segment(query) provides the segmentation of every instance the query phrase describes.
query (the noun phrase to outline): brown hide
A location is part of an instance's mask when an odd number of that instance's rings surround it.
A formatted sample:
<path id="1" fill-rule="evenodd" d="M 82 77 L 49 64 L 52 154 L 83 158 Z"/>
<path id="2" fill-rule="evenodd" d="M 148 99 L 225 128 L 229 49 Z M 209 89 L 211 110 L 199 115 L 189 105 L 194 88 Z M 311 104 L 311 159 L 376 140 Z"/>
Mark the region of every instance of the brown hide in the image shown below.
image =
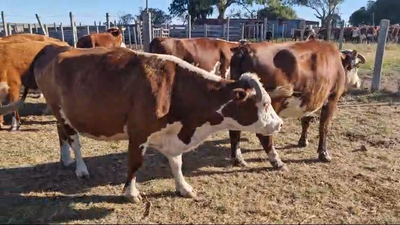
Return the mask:
<path id="1" fill-rule="evenodd" d="M 199 67 L 207 71 L 212 71 L 214 68 L 217 62 L 220 62 L 219 74 L 224 78 L 227 73 L 229 66 L 230 59 L 232 54 L 230 50 L 231 48 L 239 46 L 240 42 L 230 42 L 223 40 L 217 39 L 203 38 L 199 38 L 183 39 L 173 38 L 157 37 L 152 40 L 150 44 L 150 53 L 166 54 L 173 55 Z"/>
<path id="2" fill-rule="evenodd" d="M 89 35 L 82 36 L 78 41 L 77 44 L 77 48 L 84 48 L 105 47 L 120 47 L 123 39 L 121 30 L 116 28 L 109 28 L 107 32 L 101 33 L 93 33 Z"/>

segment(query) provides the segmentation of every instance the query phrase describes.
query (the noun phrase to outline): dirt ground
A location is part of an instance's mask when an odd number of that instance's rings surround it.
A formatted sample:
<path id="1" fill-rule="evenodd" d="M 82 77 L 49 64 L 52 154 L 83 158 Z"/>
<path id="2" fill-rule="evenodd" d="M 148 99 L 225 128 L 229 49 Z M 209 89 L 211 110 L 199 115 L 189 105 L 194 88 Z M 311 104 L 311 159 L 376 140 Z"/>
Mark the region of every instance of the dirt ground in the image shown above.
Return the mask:
<path id="1" fill-rule="evenodd" d="M 146 153 L 145 164 L 138 173 L 139 190 L 145 198 L 141 204 L 130 203 L 120 197 L 125 179 L 127 141 L 101 142 L 81 137 L 82 152 L 92 178 L 88 180 L 77 180 L 73 168 L 63 168 L 59 162 L 59 146 L 54 116 L 39 115 L 45 107 L 43 99 L 28 98 L 26 106 L 22 110 L 21 132 L 11 133 L 5 130 L 0 131 L 0 223 L 209 223 L 400 223 L 400 109 L 393 106 L 344 106 L 349 104 L 399 102 L 400 97 L 394 84 L 398 76 L 395 69 L 389 68 L 383 92 L 370 94 L 365 89 L 345 96 L 331 126 L 327 144 L 333 158 L 331 163 L 317 162 L 318 122 L 311 125 L 309 138 L 310 144 L 307 148 L 296 148 L 301 129 L 299 120 L 285 120 L 284 128 L 276 138 L 278 152 L 290 170 L 286 172 L 274 172 L 254 134 L 244 132 L 241 144 L 244 157 L 249 164 L 249 168 L 232 167 L 228 157 L 230 147 L 227 131 L 214 134 L 196 150 L 183 155 L 183 172 L 187 180 L 196 190 L 201 200 L 196 201 L 176 196 L 172 175 L 166 158 L 154 150 Z M 364 68 L 363 78 L 367 83 L 371 76 L 370 70 Z"/>

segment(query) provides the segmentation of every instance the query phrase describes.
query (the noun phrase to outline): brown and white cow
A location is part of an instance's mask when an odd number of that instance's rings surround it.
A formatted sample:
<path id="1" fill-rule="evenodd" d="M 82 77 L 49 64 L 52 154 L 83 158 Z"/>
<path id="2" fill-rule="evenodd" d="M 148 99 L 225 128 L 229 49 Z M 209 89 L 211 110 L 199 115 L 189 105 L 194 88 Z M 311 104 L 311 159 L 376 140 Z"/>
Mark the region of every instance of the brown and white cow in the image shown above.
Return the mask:
<path id="1" fill-rule="evenodd" d="M 98 33 L 94 33 L 87 35 L 83 36 L 78 40 L 77 44 L 77 48 L 85 48 L 106 47 L 124 47 L 126 48 L 122 34 L 122 28 L 111 28 L 106 31 L 108 32 Z"/>
<path id="2" fill-rule="evenodd" d="M 229 78 L 229 65 L 232 54 L 230 50 L 231 48 L 238 47 L 241 43 L 245 43 L 245 40 L 238 42 L 231 42 L 219 39 L 207 38 L 185 38 L 181 39 L 177 38 L 161 37 L 157 37 L 152 40 L 150 44 L 150 52 L 152 53 L 173 55 L 205 70 L 218 75 L 224 78 Z"/>
<path id="3" fill-rule="evenodd" d="M 129 152 L 127 178 L 124 188 L 125 195 L 136 201 L 140 201 L 140 195 L 136 187 L 136 171 L 142 166 L 145 150 L 149 147 L 155 148 L 167 157 L 175 178 L 177 191 L 183 196 L 196 197 L 193 189 L 185 180 L 181 170 L 182 164 L 182 154 L 199 145 L 211 134 L 217 131 L 226 129 L 245 130 L 270 135 L 279 132 L 282 122 L 270 105 L 271 99 L 255 74 L 249 73 L 243 74 L 237 81 L 227 80 L 194 66 L 176 57 L 169 55 L 145 53 L 123 48 L 110 48 L 76 49 L 66 47 L 48 46 L 38 54 L 33 64 L 37 84 L 42 91 L 58 122 L 58 129 L 61 152 L 61 160 L 65 166 L 73 162 L 69 148 L 74 151 L 77 165 L 76 172 L 78 177 L 90 175 L 82 158 L 79 134 L 91 138 L 101 140 L 129 140 Z"/>
<path id="4" fill-rule="evenodd" d="M 6 98 L 9 103 L 18 101 L 20 94 L 21 85 L 27 86 L 34 90 L 38 88 L 30 85 L 27 74 L 30 66 L 37 53 L 46 46 L 50 44 L 55 44 L 65 46 L 69 46 L 68 43 L 59 41 L 54 41 L 50 39 L 44 39 L 48 41 L 29 41 L 25 40 L 23 41 L 17 37 L 12 38 L 8 38 L 8 40 L 0 43 L 0 103 Z M 13 114 L 10 131 L 17 131 L 20 126 L 20 116 L 17 109 Z M 0 127 L 3 127 L 3 115 L 0 113 Z"/>
<path id="5" fill-rule="evenodd" d="M 260 77 L 261 81 L 272 99 L 272 105 L 281 118 L 301 118 L 302 126 L 302 132 L 299 142 L 299 146 L 306 146 L 308 142 L 307 137 L 307 131 L 314 113 L 321 111 L 318 152 L 320 161 L 332 161 L 327 146 L 327 138 L 328 126 L 331 121 L 339 99 L 347 87 L 356 88 L 360 86 L 358 77 L 349 79 L 347 73 L 355 67 L 358 57 L 365 63 L 365 59 L 355 51 L 349 52 L 345 51 L 341 53 L 335 45 L 324 41 L 309 41 L 305 42 L 268 43 L 268 42 L 246 44 L 237 48 L 231 49 L 234 53 L 231 60 L 231 73 L 232 79 L 239 79 L 241 74 L 248 72 L 255 73 Z M 277 169 L 286 168 L 275 149 L 272 136 L 257 135 L 268 156 L 269 162 Z M 240 136 L 240 131 L 230 131 L 231 147 L 231 156 L 235 165 L 246 166 L 246 161 L 242 158 L 239 144 Z"/>

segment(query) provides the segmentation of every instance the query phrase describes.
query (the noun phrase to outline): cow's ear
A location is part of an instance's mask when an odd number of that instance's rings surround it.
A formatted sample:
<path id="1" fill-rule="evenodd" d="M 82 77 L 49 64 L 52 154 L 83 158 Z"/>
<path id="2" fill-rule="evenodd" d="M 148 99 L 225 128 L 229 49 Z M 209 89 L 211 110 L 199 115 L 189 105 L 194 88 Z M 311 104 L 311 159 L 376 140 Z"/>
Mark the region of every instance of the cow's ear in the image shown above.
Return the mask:
<path id="1" fill-rule="evenodd" d="M 236 101 L 245 101 L 249 95 L 249 93 L 247 91 L 242 88 L 237 88 L 233 90 L 232 89 L 233 100 Z"/>
<path id="2" fill-rule="evenodd" d="M 353 50 L 352 53 L 352 57 L 355 58 L 356 58 L 358 54 L 357 50 Z"/>

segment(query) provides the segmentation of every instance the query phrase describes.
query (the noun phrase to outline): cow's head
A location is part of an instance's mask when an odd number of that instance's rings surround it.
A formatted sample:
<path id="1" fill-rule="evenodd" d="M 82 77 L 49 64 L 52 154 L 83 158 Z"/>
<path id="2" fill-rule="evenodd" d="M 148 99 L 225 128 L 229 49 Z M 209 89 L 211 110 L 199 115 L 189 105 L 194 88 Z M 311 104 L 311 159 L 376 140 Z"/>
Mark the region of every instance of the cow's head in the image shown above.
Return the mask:
<path id="1" fill-rule="evenodd" d="M 120 28 L 114 27 L 107 30 L 107 32 L 111 34 L 117 39 L 120 44 L 120 47 L 122 47 L 126 48 L 126 46 L 123 40 L 123 38 L 122 31 L 126 29 L 124 28 Z"/>
<path id="2" fill-rule="evenodd" d="M 358 69 L 361 64 L 365 64 L 366 60 L 364 56 L 360 54 L 355 50 L 342 50 L 341 53 L 342 63 L 347 75 L 347 85 L 348 89 L 360 88 L 361 84 L 360 77 L 359 79 L 358 73 Z"/>
<path id="3" fill-rule="evenodd" d="M 223 122 L 227 125 L 228 129 L 237 130 L 245 130 L 251 132 L 259 133 L 265 135 L 271 135 L 280 131 L 283 121 L 276 113 L 271 104 L 271 99 L 270 97 L 261 84 L 257 75 L 253 73 L 243 73 L 238 80 L 231 84 L 235 87 L 231 92 L 232 100 L 222 106 L 218 111 L 224 118 Z"/>

